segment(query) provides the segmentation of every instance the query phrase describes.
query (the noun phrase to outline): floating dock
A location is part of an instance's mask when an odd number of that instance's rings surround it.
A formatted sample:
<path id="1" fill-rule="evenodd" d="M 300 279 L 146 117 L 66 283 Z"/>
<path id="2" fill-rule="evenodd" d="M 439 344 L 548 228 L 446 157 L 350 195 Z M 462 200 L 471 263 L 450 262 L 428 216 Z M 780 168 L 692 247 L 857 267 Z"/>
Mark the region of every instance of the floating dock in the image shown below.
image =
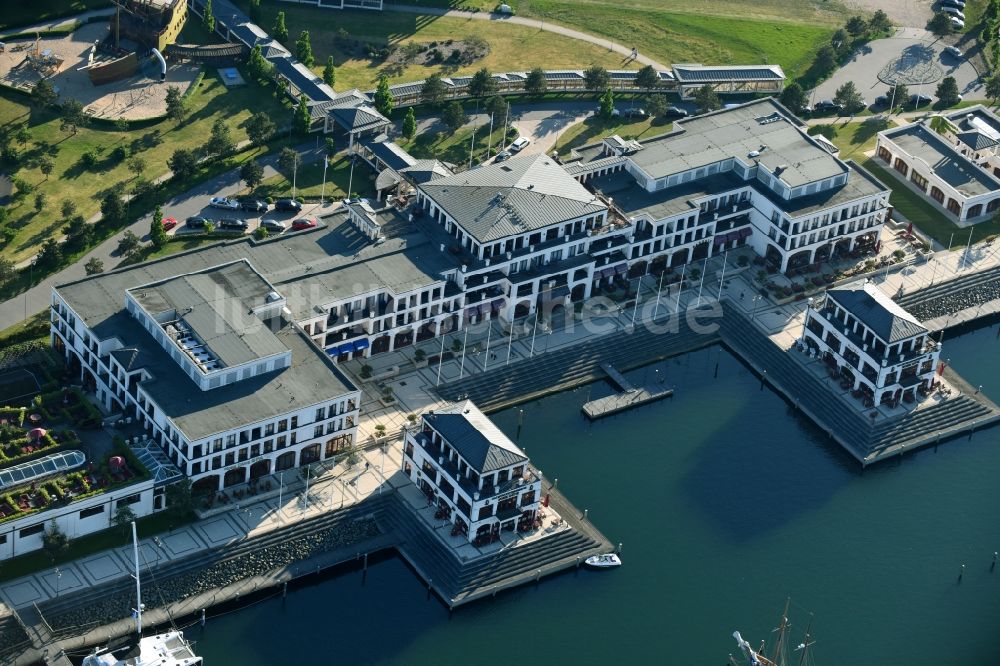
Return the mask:
<path id="1" fill-rule="evenodd" d="M 581 409 L 589 419 L 594 420 L 615 414 L 635 407 L 653 402 L 673 395 L 673 389 L 665 388 L 659 385 L 636 387 L 614 367 L 607 363 L 602 363 L 600 367 L 606 374 L 609 381 L 618 386 L 619 392 L 609 396 L 586 402 Z"/>

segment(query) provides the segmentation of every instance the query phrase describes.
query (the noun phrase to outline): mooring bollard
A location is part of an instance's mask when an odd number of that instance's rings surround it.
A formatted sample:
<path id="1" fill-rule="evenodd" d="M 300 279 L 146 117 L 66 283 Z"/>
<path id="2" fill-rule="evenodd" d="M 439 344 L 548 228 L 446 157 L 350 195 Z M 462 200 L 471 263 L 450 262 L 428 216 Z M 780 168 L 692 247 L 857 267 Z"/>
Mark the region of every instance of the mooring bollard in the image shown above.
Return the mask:
<path id="1" fill-rule="evenodd" d="M 201 609 L 200 626 L 204 627 L 206 623 L 206 609 Z"/>
<path id="2" fill-rule="evenodd" d="M 558 484 L 558 477 L 556 477 L 555 479 L 554 477 L 553 483 L 551 487 L 553 489 L 557 488 Z"/>
<path id="3" fill-rule="evenodd" d="M 287 596 L 287 592 L 288 584 L 286 580 L 283 584 L 282 598 L 286 598 Z"/>
<path id="4" fill-rule="evenodd" d="M 368 556 L 367 552 L 364 556 L 364 570 L 366 573 L 368 566 Z"/>
<path id="5" fill-rule="evenodd" d="M 998 557 L 998 553 L 994 551 L 993 556 L 992 562 L 991 564 L 990 571 L 993 572 L 996 566 Z"/>
<path id="6" fill-rule="evenodd" d="M 582 518 L 583 520 L 587 520 L 589 511 L 588 509 L 584 509 L 583 515 Z"/>
<path id="7" fill-rule="evenodd" d="M 621 554 L 623 545 L 620 541 L 617 546 L 616 552 L 617 554 Z"/>
<path id="8" fill-rule="evenodd" d="M 964 573 L 965 569 L 965 565 L 963 564 L 962 564 L 960 569 L 960 573 L 958 579 L 960 581 L 962 580 Z"/>
<path id="9" fill-rule="evenodd" d="M 581 564 L 581 559 L 578 555 L 576 558 L 576 567 L 579 568 Z M 995 564 L 995 559 L 997 558 L 994 558 L 994 562 Z"/>

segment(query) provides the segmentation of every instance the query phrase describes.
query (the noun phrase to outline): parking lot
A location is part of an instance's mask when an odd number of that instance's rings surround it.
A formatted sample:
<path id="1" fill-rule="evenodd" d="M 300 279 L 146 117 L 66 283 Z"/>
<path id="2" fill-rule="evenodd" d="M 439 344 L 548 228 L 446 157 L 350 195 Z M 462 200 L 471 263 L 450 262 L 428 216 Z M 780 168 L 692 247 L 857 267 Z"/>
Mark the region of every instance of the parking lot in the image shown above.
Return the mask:
<path id="1" fill-rule="evenodd" d="M 164 218 L 175 218 L 178 225 L 166 233 L 178 236 L 203 233 L 205 228 L 188 226 L 186 220 L 192 217 L 201 217 L 211 221 L 217 231 L 233 233 L 237 230 L 219 228 L 219 221 L 225 219 L 241 220 L 248 225 L 243 234 L 252 234 L 261 224 L 264 219 L 275 220 L 285 224 L 286 232 L 291 231 L 293 221 L 300 218 L 309 218 L 313 219 L 330 211 L 330 203 L 325 207 L 317 203 L 309 204 L 302 204 L 302 211 L 278 211 L 271 204 L 267 212 L 238 209 L 233 210 L 212 206 L 208 197 L 197 201 L 187 201 L 175 207 L 164 207 L 163 212 Z M 282 232 L 270 231 L 271 235 Z"/>
<path id="2" fill-rule="evenodd" d="M 907 83 L 911 94 L 921 93 L 933 95 L 939 81 L 948 76 L 955 77 L 961 94 L 968 99 L 985 99 L 984 86 L 976 69 L 967 57 L 961 59 L 942 53 L 950 42 L 943 41 L 925 30 L 913 28 L 902 28 L 894 37 L 871 42 L 861 49 L 850 61 L 814 90 L 810 98 L 810 104 L 826 99 L 832 99 L 839 87 L 848 81 L 853 81 L 867 104 L 871 104 L 876 96 L 886 94 L 890 86 L 884 81 L 902 72 L 919 77 L 928 82 L 921 84 Z"/>

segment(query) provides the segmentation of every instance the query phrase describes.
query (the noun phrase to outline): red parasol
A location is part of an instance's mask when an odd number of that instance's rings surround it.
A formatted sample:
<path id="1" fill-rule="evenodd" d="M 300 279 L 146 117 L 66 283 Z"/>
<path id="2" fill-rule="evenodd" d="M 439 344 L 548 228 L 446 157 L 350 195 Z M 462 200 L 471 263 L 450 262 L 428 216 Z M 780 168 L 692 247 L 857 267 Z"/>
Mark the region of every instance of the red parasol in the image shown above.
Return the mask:
<path id="1" fill-rule="evenodd" d="M 550 497 L 549 493 L 547 493 L 544 498 L 542 502 L 542 506 L 547 507 L 549 506 L 550 498 Z"/>
<path id="2" fill-rule="evenodd" d="M 118 470 L 124 467 L 125 461 L 123 457 L 119 456 L 114 456 L 109 459 L 109 466 L 113 469 Z"/>
<path id="3" fill-rule="evenodd" d="M 41 439 L 43 437 L 47 434 L 46 430 L 42 428 L 34 428 L 29 431 L 29 435 L 32 439 L 37 440 Z"/>

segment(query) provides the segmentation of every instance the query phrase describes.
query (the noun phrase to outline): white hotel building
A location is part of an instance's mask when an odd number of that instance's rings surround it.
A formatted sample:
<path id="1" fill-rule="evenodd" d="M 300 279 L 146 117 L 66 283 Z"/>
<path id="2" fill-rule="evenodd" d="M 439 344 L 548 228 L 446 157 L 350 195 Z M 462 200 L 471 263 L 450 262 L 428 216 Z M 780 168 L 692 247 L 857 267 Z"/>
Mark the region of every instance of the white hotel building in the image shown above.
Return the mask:
<path id="1" fill-rule="evenodd" d="M 876 157 L 912 188 L 917 190 L 933 205 L 956 221 L 974 223 L 991 219 L 1000 206 L 1000 118 L 981 104 L 880 132 L 877 139 Z"/>
<path id="2" fill-rule="evenodd" d="M 52 288 L 51 342 L 107 410 L 132 416 L 198 489 L 211 490 L 242 484 L 266 475 L 325 459 L 352 442 L 356 432 L 360 392 L 290 318 L 286 297 L 245 259 L 193 254 L 130 267 Z"/>
<path id="3" fill-rule="evenodd" d="M 541 477 L 522 450 L 508 438 L 469 400 L 422 415 L 420 428 L 406 431 L 402 464 L 403 471 L 438 508 L 438 515 L 452 522 L 454 536 L 461 535 L 473 542 L 481 543 L 498 538 L 501 531 L 527 530 L 532 528 L 540 505 Z"/>
<path id="4" fill-rule="evenodd" d="M 918 398 L 917 390 L 930 390 L 934 381 L 940 354 L 940 344 L 934 341 L 925 327 L 872 283 L 865 282 L 829 289 L 823 298 L 808 307 L 801 340 L 806 346 L 817 350 L 828 364 L 856 391 L 869 402 L 869 406 L 901 401 L 912 402 Z"/>

